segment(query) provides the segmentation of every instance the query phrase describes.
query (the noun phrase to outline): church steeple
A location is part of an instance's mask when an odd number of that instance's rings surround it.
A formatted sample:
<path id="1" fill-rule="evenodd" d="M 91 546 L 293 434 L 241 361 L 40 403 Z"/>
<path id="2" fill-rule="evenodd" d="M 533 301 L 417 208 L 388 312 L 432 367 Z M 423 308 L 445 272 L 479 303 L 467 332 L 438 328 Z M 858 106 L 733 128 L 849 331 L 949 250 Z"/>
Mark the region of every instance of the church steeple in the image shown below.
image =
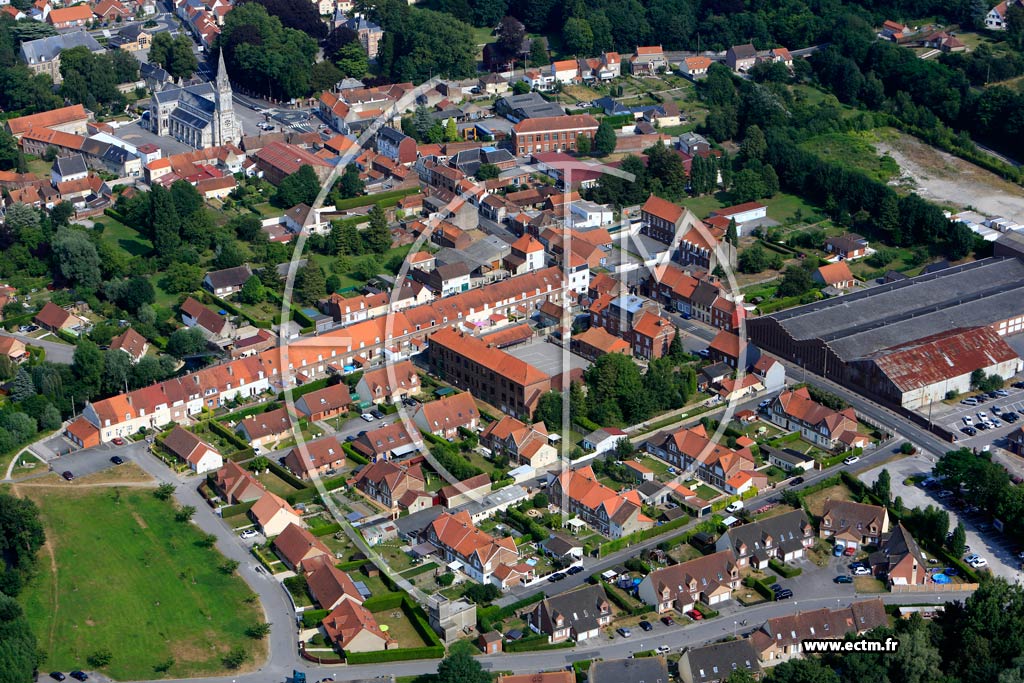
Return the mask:
<path id="1" fill-rule="evenodd" d="M 231 86 L 224 60 L 223 50 L 222 48 L 219 52 L 218 66 L 216 80 L 216 85 L 218 92 L 230 92 Z"/>
<path id="2" fill-rule="evenodd" d="M 239 133 L 233 111 L 233 95 L 230 81 L 225 64 L 223 50 L 219 50 L 217 74 L 215 81 L 215 108 L 213 138 L 213 145 L 221 145 L 238 142 Z"/>

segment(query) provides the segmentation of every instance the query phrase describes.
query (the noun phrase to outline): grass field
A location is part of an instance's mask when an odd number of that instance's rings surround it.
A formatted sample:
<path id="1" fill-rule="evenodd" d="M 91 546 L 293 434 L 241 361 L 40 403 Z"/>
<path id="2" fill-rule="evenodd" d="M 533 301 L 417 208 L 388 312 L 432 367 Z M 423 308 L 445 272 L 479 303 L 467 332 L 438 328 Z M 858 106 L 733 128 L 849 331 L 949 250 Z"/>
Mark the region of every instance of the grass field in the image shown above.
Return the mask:
<path id="1" fill-rule="evenodd" d="M 193 525 L 175 522 L 171 504 L 157 500 L 149 489 L 68 487 L 62 484 L 52 487 L 20 486 L 18 491 L 39 503 L 49 542 L 40 555 L 39 572 L 21 599 L 45 657 L 40 670 L 88 668 L 86 657 L 100 650 L 109 650 L 114 657 L 103 672 L 116 679 L 182 678 L 223 672 L 222 657 L 234 647 L 243 647 L 249 654 L 248 666 L 265 658 L 265 646 L 244 636 L 245 628 L 262 620 L 258 605 L 244 602 L 250 591 L 240 578 L 218 571 L 222 558 L 216 550 L 198 547 L 200 533 Z M 174 659 L 165 673 L 156 670 Z"/>
<path id="2" fill-rule="evenodd" d="M 846 133 L 828 133 L 815 136 L 804 141 L 799 145 L 802 149 L 813 152 L 823 160 L 833 162 L 842 167 L 859 170 L 876 180 L 884 182 L 899 174 L 900 170 L 896 162 L 889 156 L 879 156 L 872 144 L 875 137 L 872 131 L 862 134 L 850 131 Z"/>
<path id="3" fill-rule="evenodd" d="M 809 495 L 804 499 L 811 514 L 815 516 L 821 516 L 823 513 L 825 502 L 829 500 L 849 501 L 853 499 L 850 491 L 844 484 L 839 484 Z"/>
<path id="4" fill-rule="evenodd" d="M 396 648 L 412 648 L 425 647 L 429 645 L 418 633 L 403 610 L 398 608 L 374 613 L 378 625 L 387 626 L 387 633 L 397 641 Z"/>
<path id="5" fill-rule="evenodd" d="M 131 256 L 143 256 L 149 254 L 153 248 L 151 241 L 144 237 L 140 233 L 109 216 L 104 215 L 96 218 L 95 223 L 102 223 L 104 227 L 101 239 L 112 243 Z"/>

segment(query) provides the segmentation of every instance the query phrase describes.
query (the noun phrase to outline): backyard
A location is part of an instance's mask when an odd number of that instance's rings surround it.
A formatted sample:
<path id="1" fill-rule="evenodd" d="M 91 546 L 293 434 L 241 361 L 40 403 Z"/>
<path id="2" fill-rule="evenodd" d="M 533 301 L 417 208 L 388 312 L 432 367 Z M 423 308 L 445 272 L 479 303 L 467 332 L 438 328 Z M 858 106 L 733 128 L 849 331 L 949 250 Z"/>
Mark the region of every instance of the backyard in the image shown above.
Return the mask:
<path id="1" fill-rule="evenodd" d="M 223 657 L 236 646 L 245 649 L 250 666 L 265 657 L 265 643 L 247 638 L 245 629 L 263 620 L 257 603 L 247 603 L 251 591 L 238 576 L 220 571 L 223 558 L 216 550 L 199 546 L 201 534 L 193 525 L 175 521 L 171 504 L 156 499 L 148 489 L 22 485 L 15 490 L 39 503 L 48 539 L 40 558 L 40 571 L 20 598 L 44 654 L 41 670 L 87 668 L 87 656 L 105 649 L 113 655 L 104 672 L 116 679 L 182 678 L 224 672 Z"/>
<path id="2" fill-rule="evenodd" d="M 853 497 L 851 491 L 843 484 L 836 484 L 836 485 L 808 495 L 804 499 L 805 502 L 811 514 L 815 517 L 819 517 L 823 514 L 825 502 L 831 500 L 852 501 Z"/>

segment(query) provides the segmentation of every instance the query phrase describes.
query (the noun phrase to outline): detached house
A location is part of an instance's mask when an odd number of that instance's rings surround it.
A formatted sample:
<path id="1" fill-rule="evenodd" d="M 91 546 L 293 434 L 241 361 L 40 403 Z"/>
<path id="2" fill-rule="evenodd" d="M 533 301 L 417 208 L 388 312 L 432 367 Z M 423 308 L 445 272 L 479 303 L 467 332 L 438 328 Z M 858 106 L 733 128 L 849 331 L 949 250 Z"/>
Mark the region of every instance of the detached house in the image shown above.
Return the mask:
<path id="1" fill-rule="evenodd" d="M 420 540 L 431 543 L 440 550 L 444 561 L 481 584 L 491 583 L 492 574 L 502 565 L 515 566 L 519 559 L 519 552 L 512 538 L 496 538 L 474 527 L 468 512 L 463 511 L 454 514 L 444 513 L 432 522 L 421 535 Z"/>
<path id="2" fill-rule="evenodd" d="M 110 350 L 121 350 L 129 356 L 133 364 L 138 362 L 141 358 L 145 356 L 149 348 L 149 342 L 140 334 L 130 327 L 121 334 L 113 338 L 109 346 Z"/>
<path id="3" fill-rule="evenodd" d="M 163 441 L 163 446 L 172 454 L 189 465 L 190 469 L 198 474 L 219 470 L 223 465 L 223 457 L 214 447 L 210 445 L 179 425 L 176 425 Z"/>
<path id="4" fill-rule="evenodd" d="M 853 275 L 846 261 L 840 261 L 826 265 L 818 267 L 812 276 L 814 281 L 821 285 L 834 288 L 837 290 L 848 290 L 854 288 L 856 284 L 856 279 Z"/>
<path id="5" fill-rule="evenodd" d="M 343 652 L 364 652 L 385 650 L 397 642 L 380 628 L 372 613 L 354 601 L 344 600 L 321 622 L 328 640 Z"/>
<path id="6" fill-rule="evenodd" d="M 490 423 L 480 437 L 480 443 L 494 454 L 506 456 L 514 465 L 528 465 L 536 469 L 544 468 L 557 461 L 558 451 L 549 443 L 547 430 L 543 422 L 529 425 L 511 416 L 505 415 L 500 420 Z"/>
<path id="7" fill-rule="evenodd" d="M 314 474 L 321 476 L 329 475 L 345 466 L 345 454 L 336 436 L 331 435 L 320 439 L 292 448 L 284 458 L 284 465 L 292 472 L 304 480 L 313 478 Z"/>
<path id="8" fill-rule="evenodd" d="M 264 536 L 269 538 L 279 535 L 289 524 L 304 525 L 299 514 L 284 500 L 272 492 L 264 491 L 263 495 L 255 502 L 248 512 L 249 516 Z"/>
<path id="9" fill-rule="evenodd" d="M 396 403 L 407 397 L 412 397 L 420 395 L 420 382 L 418 374 L 411 361 L 402 361 L 373 370 L 365 372 L 357 384 L 355 390 L 361 400 L 368 400 L 378 404 L 385 402 Z"/>
<path id="10" fill-rule="evenodd" d="M 898 523 L 894 530 L 882 539 L 878 550 L 870 555 L 868 561 L 872 571 L 877 576 L 886 576 L 889 585 L 921 585 L 927 582 L 927 567 L 922 553 L 916 541 L 902 523 Z"/>
<path id="11" fill-rule="evenodd" d="M 736 564 L 741 567 L 749 565 L 758 569 L 767 568 L 769 559 L 775 558 L 783 562 L 798 559 L 804 556 L 805 549 L 813 545 L 815 536 L 813 528 L 804 511 L 798 510 L 749 524 L 730 528 L 716 543 L 716 551 L 730 550 L 734 553 Z"/>
<path id="12" fill-rule="evenodd" d="M 214 340 L 224 338 L 229 334 L 231 327 L 226 318 L 218 314 L 192 297 L 188 297 L 180 306 L 180 310 L 183 323 L 189 327 L 198 327 L 208 339 Z"/>
<path id="13" fill-rule="evenodd" d="M 849 407 L 841 411 L 835 411 L 812 400 L 808 388 L 804 387 L 797 390 L 787 391 L 775 397 L 769 407 L 768 415 L 772 423 L 786 430 L 799 432 L 803 438 L 818 446 L 829 450 L 842 446 L 848 446 L 861 440 L 857 432 L 857 420 L 855 411 Z"/>
<path id="14" fill-rule="evenodd" d="M 240 503 L 254 501 L 260 498 L 265 490 L 250 472 L 243 468 L 235 462 L 230 460 L 215 473 L 212 482 L 212 487 L 219 497 L 228 505 L 235 505 Z"/>
<path id="15" fill-rule="evenodd" d="M 254 448 L 265 444 L 282 440 L 292 433 L 292 423 L 286 408 L 282 407 L 259 414 L 247 416 L 241 420 L 235 428 L 236 433 L 247 440 Z"/>
<path id="16" fill-rule="evenodd" d="M 613 610 L 602 586 L 598 585 L 591 585 L 553 597 L 547 597 L 526 614 L 526 622 L 529 628 L 535 632 L 547 635 L 550 643 L 555 643 L 572 640 L 578 643 L 600 636 L 602 628 L 612 624 Z"/>
<path id="17" fill-rule="evenodd" d="M 343 381 L 337 384 L 305 394 L 295 401 L 296 410 L 311 421 L 320 421 L 341 415 L 346 413 L 351 402 L 350 393 L 347 386 Z"/>
<path id="18" fill-rule="evenodd" d="M 744 72 L 755 66 L 757 59 L 757 53 L 754 47 L 751 43 L 741 45 L 733 46 L 728 49 L 726 53 L 726 63 L 734 72 Z"/>
<path id="19" fill-rule="evenodd" d="M 425 493 L 425 478 L 418 464 L 409 466 L 395 464 L 385 460 L 381 460 L 362 467 L 355 480 L 356 488 L 387 509 L 397 509 L 401 501 L 407 494 Z"/>
<path id="20" fill-rule="evenodd" d="M 203 281 L 203 287 L 216 296 L 225 297 L 240 291 L 245 282 L 252 276 L 252 272 L 248 265 L 244 264 L 237 267 L 208 272 Z"/>
<path id="21" fill-rule="evenodd" d="M 413 417 L 413 421 L 421 431 L 447 439 L 455 439 L 459 434 L 459 428 L 474 430 L 479 422 L 480 415 L 471 392 L 464 392 L 447 396 L 434 401 L 425 402 L 420 405 Z"/>
<path id="22" fill-rule="evenodd" d="M 740 587 L 740 574 L 731 550 L 725 550 L 672 566 L 653 571 L 644 578 L 638 588 L 638 597 L 645 603 L 653 606 L 659 614 L 675 610 L 682 612 L 692 610 L 698 601 L 713 606 L 727 602 L 731 597 L 731 592 Z"/>
<path id="23" fill-rule="evenodd" d="M 276 553 L 284 562 L 287 567 L 294 571 L 305 570 L 304 564 L 318 557 L 332 558 L 332 553 L 322 541 L 310 533 L 307 529 L 295 524 L 290 524 L 274 539 L 273 546 Z"/>
<path id="24" fill-rule="evenodd" d="M 859 548 L 865 545 L 877 545 L 881 539 L 889 530 L 888 510 L 880 506 L 837 500 L 830 500 L 825 503 L 823 514 L 819 524 L 819 533 L 821 538 L 833 538 L 837 546 L 843 548 L 850 547 Z"/>
<path id="25" fill-rule="evenodd" d="M 407 429 L 402 420 L 378 429 L 368 431 L 357 438 L 351 443 L 354 449 L 374 462 L 383 459 L 389 460 L 402 457 L 420 449 L 422 445 L 418 431 Z"/>
<path id="26" fill-rule="evenodd" d="M 307 572 L 307 583 L 310 593 L 314 599 L 323 609 L 332 610 L 345 601 L 351 601 L 360 606 L 363 601 L 363 597 L 348 574 L 334 566 L 331 556 L 320 555 L 308 561 L 305 568 Z"/>
<path id="27" fill-rule="evenodd" d="M 667 67 L 667 62 L 661 45 L 656 46 L 638 46 L 635 53 L 630 59 L 630 69 L 632 74 L 649 76 L 654 75 Z"/>

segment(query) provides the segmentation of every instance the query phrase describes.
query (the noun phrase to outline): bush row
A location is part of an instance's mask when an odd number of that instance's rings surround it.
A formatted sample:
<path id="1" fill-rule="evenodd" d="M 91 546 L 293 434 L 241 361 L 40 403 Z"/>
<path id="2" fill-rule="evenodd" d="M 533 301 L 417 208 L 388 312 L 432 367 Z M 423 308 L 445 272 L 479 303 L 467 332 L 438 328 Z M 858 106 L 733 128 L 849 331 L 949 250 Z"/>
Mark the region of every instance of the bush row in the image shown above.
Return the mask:
<path id="1" fill-rule="evenodd" d="M 776 558 L 770 558 L 768 567 L 784 578 L 792 578 L 802 574 L 802 568 L 798 567 L 791 567 L 784 564 L 783 562 Z"/>
<path id="2" fill-rule="evenodd" d="M 644 604 L 636 605 L 629 601 L 625 595 L 618 588 L 611 585 L 602 579 L 600 582 L 610 600 L 618 607 L 630 616 L 639 616 L 650 611 L 650 607 Z"/>
<path id="3" fill-rule="evenodd" d="M 524 652 L 545 650 L 562 649 L 576 646 L 573 641 L 565 641 L 557 643 L 552 643 L 548 642 L 548 637 L 543 635 L 538 635 L 525 638 L 518 641 L 510 642 L 505 644 L 504 649 L 507 652 Z"/>
<path id="4" fill-rule="evenodd" d="M 320 609 L 318 610 L 308 610 L 301 613 L 302 621 L 305 628 L 316 628 L 322 620 L 328 616 L 329 610 Z"/>
<path id="5" fill-rule="evenodd" d="M 369 464 L 369 460 L 364 456 L 355 450 L 350 443 L 347 442 L 342 444 L 343 449 L 352 461 L 361 465 Z"/>
<path id="6" fill-rule="evenodd" d="M 769 601 L 774 601 L 774 594 L 766 580 L 762 579 L 758 579 L 752 576 L 747 576 L 743 581 L 743 585 L 754 588 L 756 592 Z"/>
<path id="7" fill-rule="evenodd" d="M 255 501 L 249 501 L 221 508 L 221 512 L 223 519 L 245 513 L 252 507 Z"/>
<path id="8" fill-rule="evenodd" d="M 387 610 L 393 610 L 403 605 L 405 594 L 400 592 L 393 592 L 370 597 L 364 601 L 363 606 L 371 612 L 377 612 Z"/>
<path id="9" fill-rule="evenodd" d="M 601 544 L 599 548 L 599 556 L 604 556 L 638 542 L 664 534 L 672 530 L 688 524 L 692 519 L 688 517 L 680 517 L 667 523 L 634 533 L 616 540 Z"/>
<path id="10" fill-rule="evenodd" d="M 478 607 L 477 611 L 477 615 L 479 631 L 483 633 L 493 630 L 493 626 L 495 622 L 499 622 L 514 615 L 517 610 L 524 608 L 541 601 L 547 596 L 542 592 L 538 592 L 532 596 L 516 602 L 505 607 L 501 607 L 494 605 L 486 607 Z"/>
<path id="11" fill-rule="evenodd" d="M 372 652 L 354 652 L 345 654 L 347 663 L 351 665 L 359 664 L 380 663 L 421 659 L 442 659 L 445 655 L 445 649 L 443 645 L 413 648 L 404 648 Z"/>

